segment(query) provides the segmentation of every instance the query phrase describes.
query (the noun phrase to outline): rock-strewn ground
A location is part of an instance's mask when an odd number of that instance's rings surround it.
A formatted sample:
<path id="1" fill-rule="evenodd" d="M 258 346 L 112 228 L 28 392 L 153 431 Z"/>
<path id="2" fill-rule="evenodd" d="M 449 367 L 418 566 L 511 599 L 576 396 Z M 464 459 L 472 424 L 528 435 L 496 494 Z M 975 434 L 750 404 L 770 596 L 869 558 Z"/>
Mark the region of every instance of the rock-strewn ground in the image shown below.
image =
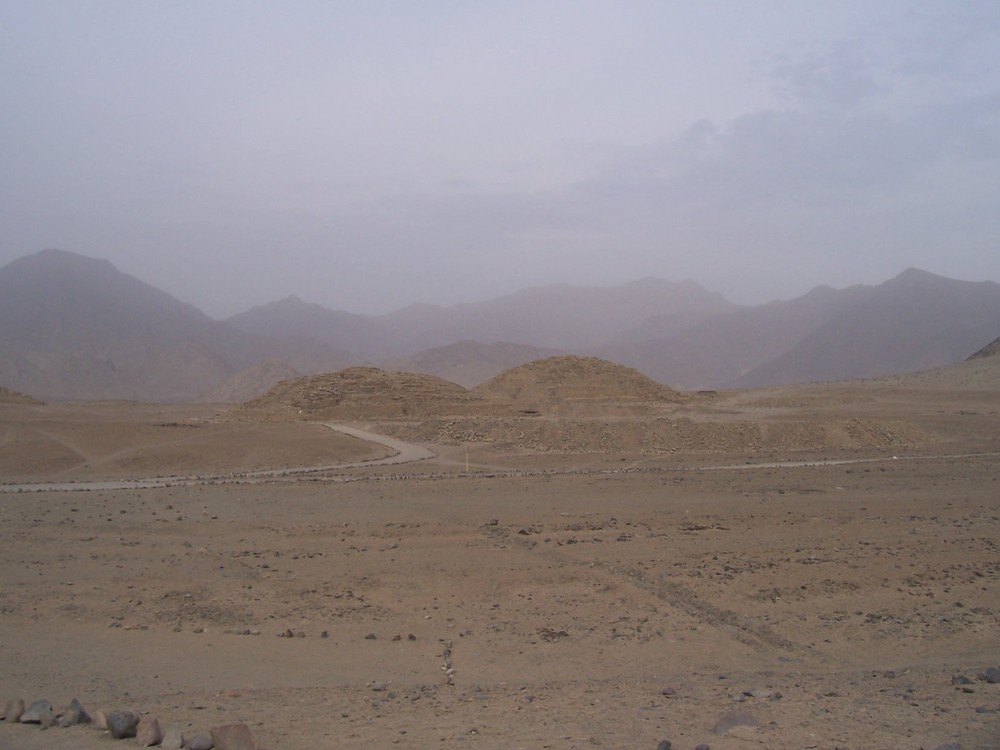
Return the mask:
<path id="1" fill-rule="evenodd" d="M 264 748 L 651 747 L 668 738 L 675 748 L 936 748 L 957 742 L 964 748 L 1000 748 L 1000 685 L 985 680 L 987 668 L 1000 666 L 1000 456 L 1000 399 L 985 380 L 974 387 L 948 389 L 895 382 L 817 386 L 726 394 L 673 416 L 722 435 L 751 425 L 764 440 L 800 432 L 808 438 L 756 450 L 731 442 L 720 448 L 635 451 L 624 443 L 602 451 L 592 442 L 574 450 L 481 440 L 440 442 L 435 459 L 404 467 L 358 468 L 297 481 L 134 490 L 0 494 L 0 701 L 48 699 L 58 710 L 76 696 L 89 711 L 131 710 L 192 734 L 244 722 Z M 0 458 L 15 467 L 40 444 L 60 444 L 75 455 L 77 478 L 114 477 L 122 447 L 117 425 L 132 425 L 132 457 L 154 462 L 170 430 L 194 433 L 207 427 L 156 427 L 211 417 L 211 412 L 121 405 L 44 407 L 6 404 L 0 422 Z M 328 463 L 385 453 L 307 424 L 247 425 L 238 440 L 204 440 L 191 455 L 214 467 L 236 462 L 247 468 L 290 460 L 288 445 Z M 109 738 L 87 726 L 48 729 L 0 722 L 0 745 L 12 748 L 108 748 Z M 419 421 L 399 418 L 367 425 L 420 435 Z M 51 479 L 45 467 L 21 470 L 19 478 Z M 174 453 L 162 471 L 183 462 Z"/>

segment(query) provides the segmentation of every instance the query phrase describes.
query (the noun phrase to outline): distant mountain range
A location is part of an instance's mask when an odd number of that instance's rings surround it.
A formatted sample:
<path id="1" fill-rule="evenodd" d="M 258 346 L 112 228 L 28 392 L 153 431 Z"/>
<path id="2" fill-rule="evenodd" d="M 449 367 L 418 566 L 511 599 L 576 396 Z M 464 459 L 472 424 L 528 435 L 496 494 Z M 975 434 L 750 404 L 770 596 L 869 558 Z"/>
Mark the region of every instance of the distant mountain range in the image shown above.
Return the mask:
<path id="1" fill-rule="evenodd" d="M 49 250 L 13 261 L 0 270 L 0 383 L 38 398 L 55 400 L 110 399 L 177 401 L 194 400 L 246 368 L 266 359 L 282 359 L 297 368 L 312 368 L 336 359 L 334 351 L 316 342 L 255 336 L 210 318 L 196 308 L 117 270 L 111 263 L 61 251 Z"/>
<path id="2" fill-rule="evenodd" d="M 452 306 L 414 305 L 386 315 L 371 316 L 335 311 L 291 297 L 218 321 L 102 261 L 63 251 L 46 250 L 0 267 L 0 385 L 47 400 L 124 399 L 156 401 L 243 400 L 262 393 L 278 379 L 361 364 L 432 374 L 472 387 L 513 366 L 561 353 L 596 356 L 635 368 L 661 383 L 682 389 L 733 387 L 877 376 L 918 370 L 963 360 L 1000 335 L 1000 285 L 992 282 L 961 282 L 912 269 L 878 286 L 856 286 L 841 290 L 820 287 L 796 299 L 750 307 L 738 306 L 692 282 L 646 279 L 615 287 L 583 288 L 561 285 L 528 289 L 496 299 Z"/>

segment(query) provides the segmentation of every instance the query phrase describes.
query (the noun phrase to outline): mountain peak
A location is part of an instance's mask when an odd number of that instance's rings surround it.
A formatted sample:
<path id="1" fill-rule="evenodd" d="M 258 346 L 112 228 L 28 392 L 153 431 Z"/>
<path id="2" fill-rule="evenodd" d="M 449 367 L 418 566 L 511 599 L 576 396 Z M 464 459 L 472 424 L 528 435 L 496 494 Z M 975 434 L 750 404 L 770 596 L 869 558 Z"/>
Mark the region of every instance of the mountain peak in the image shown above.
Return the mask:
<path id="1" fill-rule="evenodd" d="M 894 278 L 889 280 L 886 284 L 896 284 L 919 285 L 935 282 L 952 281 L 952 280 L 918 268 L 912 267 L 905 270 Z"/>
<path id="2" fill-rule="evenodd" d="M 14 260 L 1 270 L 14 274 L 34 274 L 38 273 L 79 274 L 83 273 L 95 276 L 107 276 L 121 273 L 111 262 L 105 259 L 98 259 L 68 251 L 53 248 L 43 250 Z"/>
<path id="3" fill-rule="evenodd" d="M 120 341 L 127 336 L 144 336 L 176 326 L 209 326 L 209 318 L 195 308 L 119 270 L 111 262 L 51 248 L 19 259 L 0 269 L 0 339 L 22 341 L 49 341 L 69 350 L 94 351 L 98 341 Z"/>

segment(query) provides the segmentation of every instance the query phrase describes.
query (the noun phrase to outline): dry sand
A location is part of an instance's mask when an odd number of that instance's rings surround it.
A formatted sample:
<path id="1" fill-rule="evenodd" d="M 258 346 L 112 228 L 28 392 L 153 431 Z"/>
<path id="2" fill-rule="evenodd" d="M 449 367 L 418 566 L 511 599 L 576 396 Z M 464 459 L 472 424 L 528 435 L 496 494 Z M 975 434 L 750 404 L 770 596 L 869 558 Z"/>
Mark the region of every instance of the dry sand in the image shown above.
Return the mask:
<path id="1" fill-rule="evenodd" d="M 676 748 L 934 748 L 957 741 L 964 749 L 1000 747 L 1000 686 L 976 679 L 983 669 L 1000 665 L 1000 391 L 996 367 L 936 374 L 931 381 L 893 380 L 735 392 L 677 404 L 654 416 L 612 418 L 600 407 L 591 419 L 484 417 L 472 443 L 446 424 L 473 425 L 474 417 L 356 421 L 356 425 L 398 435 L 434 437 L 435 458 L 408 465 L 345 469 L 293 480 L 86 492 L 86 481 L 175 474 L 208 475 L 383 457 L 388 449 L 305 423 L 218 422 L 209 408 L 131 405 L 0 405 L 0 477 L 5 483 L 73 479 L 81 491 L 0 493 L 0 700 L 46 698 L 61 707 L 77 696 L 88 709 L 132 708 L 194 731 L 245 721 L 266 748 L 654 748 L 666 738 Z M 94 728 L 48 729 L 0 722 L 0 748 L 107 748 L 114 742 Z M 530 450 L 512 433 L 497 441 L 499 425 L 544 424 Z M 656 423 L 667 444 L 673 431 L 688 431 L 672 445 L 634 440 Z M 567 430 L 578 436 L 570 448 L 560 435 Z M 698 435 L 730 436 L 701 444 Z M 973 684 L 952 684 L 959 673 Z"/>

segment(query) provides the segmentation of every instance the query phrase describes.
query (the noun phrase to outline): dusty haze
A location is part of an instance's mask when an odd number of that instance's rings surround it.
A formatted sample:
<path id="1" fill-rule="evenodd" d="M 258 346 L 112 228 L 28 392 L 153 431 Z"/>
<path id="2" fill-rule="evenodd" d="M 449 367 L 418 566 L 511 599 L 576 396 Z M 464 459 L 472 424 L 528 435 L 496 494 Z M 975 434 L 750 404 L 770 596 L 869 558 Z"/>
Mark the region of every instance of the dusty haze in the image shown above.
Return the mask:
<path id="1" fill-rule="evenodd" d="M 139 4 L 101 1 L 0 3 L 0 224 L 5 227 L 0 262 L 52 247 L 100 257 L 218 318 L 291 294 L 336 310 L 382 314 L 417 301 L 453 305 L 550 283 L 615 284 L 649 276 L 698 282 L 741 304 L 796 297 L 819 284 L 877 283 L 911 266 L 970 282 L 1000 278 L 999 215 L 1000 7 L 994 2 L 738 3 L 428 2 L 415 6 L 334 2 Z"/>

